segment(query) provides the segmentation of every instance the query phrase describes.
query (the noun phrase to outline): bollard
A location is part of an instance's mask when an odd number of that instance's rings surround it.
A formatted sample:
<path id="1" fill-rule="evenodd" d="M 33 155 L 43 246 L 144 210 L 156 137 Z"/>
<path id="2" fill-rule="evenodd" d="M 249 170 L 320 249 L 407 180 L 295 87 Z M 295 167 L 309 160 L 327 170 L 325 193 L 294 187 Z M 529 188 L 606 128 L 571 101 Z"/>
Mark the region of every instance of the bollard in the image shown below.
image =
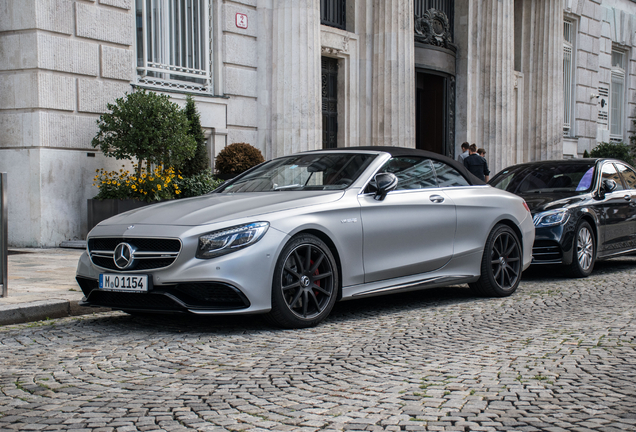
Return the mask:
<path id="1" fill-rule="evenodd" d="M 0 173 L 0 297 L 8 297 L 8 227 L 7 184 L 7 173 Z"/>

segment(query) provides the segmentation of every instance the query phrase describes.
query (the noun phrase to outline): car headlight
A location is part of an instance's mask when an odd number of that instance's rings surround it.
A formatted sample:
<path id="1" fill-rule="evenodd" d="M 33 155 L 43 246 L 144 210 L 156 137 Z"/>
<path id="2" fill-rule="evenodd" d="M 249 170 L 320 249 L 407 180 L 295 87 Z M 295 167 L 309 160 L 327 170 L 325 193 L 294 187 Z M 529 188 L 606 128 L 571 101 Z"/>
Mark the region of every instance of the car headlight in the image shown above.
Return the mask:
<path id="1" fill-rule="evenodd" d="M 260 240 L 269 228 L 269 222 L 258 222 L 232 227 L 208 233 L 199 237 L 197 252 L 196 257 L 202 259 L 209 259 L 224 255 L 241 249 L 249 246 Z"/>
<path id="2" fill-rule="evenodd" d="M 561 209 L 557 210 L 553 210 L 539 213 L 534 216 L 533 220 L 535 227 L 545 227 L 561 225 L 566 223 L 569 217 L 569 213 L 567 209 Z"/>

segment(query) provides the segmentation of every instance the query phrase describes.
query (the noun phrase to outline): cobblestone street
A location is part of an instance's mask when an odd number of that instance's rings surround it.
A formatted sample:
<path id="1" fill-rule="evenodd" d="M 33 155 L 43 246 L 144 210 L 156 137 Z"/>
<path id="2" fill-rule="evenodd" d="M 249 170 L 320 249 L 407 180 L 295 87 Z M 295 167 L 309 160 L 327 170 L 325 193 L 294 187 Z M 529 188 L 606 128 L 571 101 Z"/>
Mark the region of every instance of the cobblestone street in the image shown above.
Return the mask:
<path id="1" fill-rule="evenodd" d="M 557 270 L 541 268 L 527 272 L 515 296 L 502 299 L 475 298 L 465 286 L 418 292 L 339 303 L 328 320 L 316 328 L 292 331 L 267 328 L 258 317 L 209 318 L 134 317 L 118 312 L 0 327 L 0 430 L 146 431 L 205 430 L 340 430 L 553 431 L 636 431 L 636 346 L 635 293 L 636 256 L 598 263 L 591 277 L 581 280 L 563 279 Z"/>

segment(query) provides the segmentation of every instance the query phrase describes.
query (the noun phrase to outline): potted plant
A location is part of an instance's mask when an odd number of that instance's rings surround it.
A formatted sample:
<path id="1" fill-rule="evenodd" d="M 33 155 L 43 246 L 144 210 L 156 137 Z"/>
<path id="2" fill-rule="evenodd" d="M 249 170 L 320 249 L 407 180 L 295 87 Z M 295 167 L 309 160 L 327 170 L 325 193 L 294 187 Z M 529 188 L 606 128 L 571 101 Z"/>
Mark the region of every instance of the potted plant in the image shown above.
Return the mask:
<path id="1" fill-rule="evenodd" d="M 88 201 L 88 226 L 89 230 L 102 220 L 122 212 L 158 201 L 193 196 L 213 189 L 219 185 L 207 167 L 207 154 L 205 150 L 205 141 L 198 114 L 192 98 L 188 96 L 185 110 L 169 100 L 168 96 L 142 90 L 127 95 L 106 106 L 109 110 L 98 119 L 98 133 L 92 141 L 93 147 L 98 147 L 107 156 L 130 162 L 117 171 L 97 170 L 93 184 L 100 189 L 97 197 Z"/>

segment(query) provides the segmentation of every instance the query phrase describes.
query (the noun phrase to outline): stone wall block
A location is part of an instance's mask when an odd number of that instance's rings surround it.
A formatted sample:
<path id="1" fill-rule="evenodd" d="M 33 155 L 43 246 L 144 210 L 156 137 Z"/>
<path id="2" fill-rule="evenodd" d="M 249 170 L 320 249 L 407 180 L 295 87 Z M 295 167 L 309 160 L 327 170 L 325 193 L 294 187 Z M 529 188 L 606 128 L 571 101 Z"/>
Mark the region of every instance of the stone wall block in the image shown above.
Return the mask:
<path id="1" fill-rule="evenodd" d="M 225 62 L 232 64 L 250 67 L 257 67 L 258 63 L 258 52 L 256 39 L 250 37 L 246 37 L 234 34 L 227 34 L 224 36 L 225 48 Z"/>
<path id="2" fill-rule="evenodd" d="M 97 44 L 84 41 L 58 37 L 48 34 L 39 34 L 37 37 L 37 43 L 39 56 L 38 63 L 39 68 L 66 72 L 84 75 L 97 76 L 99 69 L 99 50 Z"/>
<path id="3" fill-rule="evenodd" d="M 0 61 L 0 70 L 14 70 L 33 69 L 37 67 L 37 41 L 35 33 L 25 33 L 21 34 L 10 34 L 0 35 L 0 57 L 3 61 Z"/>
<path id="4" fill-rule="evenodd" d="M 132 9 L 133 4 L 133 0 L 99 0 L 99 3 L 105 5 L 112 6 L 128 10 Z"/>
<path id="5" fill-rule="evenodd" d="M 228 110 L 227 115 L 228 116 L 227 121 L 228 125 L 250 127 L 257 124 L 257 100 L 250 98 L 233 97 L 232 102 L 232 109 Z"/>
<path id="6" fill-rule="evenodd" d="M 76 3 L 76 16 L 77 36 L 129 46 L 133 45 L 134 17 L 132 13 L 121 12 L 114 10 L 106 9 L 83 3 Z"/>
<path id="7" fill-rule="evenodd" d="M 37 73 L 38 89 L 38 108 L 74 111 L 76 107 L 76 88 L 75 84 L 76 78 L 62 75 L 58 75 L 51 73 Z"/>
<path id="8" fill-rule="evenodd" d="M 225 81 L 225 93 L 228 95 L 237 95 L 251 97 L 257 97 L 257 86 L 258 78 L 256 70 L 252 70 L 227 66 L 224 73 Z"/>
<path id="9" fill-rule="evenodd" d="M 72 0 L 40 0 L 35 2 L 36 27 L 39 29 L 52 31 L 69 35 L 73 34 L 73 23 Z M 17 0 L 21 3 L 23 0 Z"/>
<path id="10" fill-rule="evenodd" d="M 92 138 L 97 134 L 97 122 L 98 116 L 82 116 L 72 115 L 56 112 L 42 112 L 39 121 L 42 140 L 41 145 L 48 147 L 72 149 L 93 149 L 91 145 Z"/>
<path id="11" fill-rule="evenodd" d="M 109 78 L 127 81 L 133 81 L 133 68 L 134 54 L 132 50 L 116 48 L 102 45 L 101 48 L 101 76 L 105 78 Z"/>
<path id="12" fill-rule="evenodd" d="M 81 78 L 78 81 L 78 96 L 79 102 L 78 111 L 82 112 L 97 113 L 104 113 L 107 109 L 107 103 L 114 103 L 115 99 L 122 97 L 131 90 L 130 84 L 116 81 L 103 81 Z"/>

